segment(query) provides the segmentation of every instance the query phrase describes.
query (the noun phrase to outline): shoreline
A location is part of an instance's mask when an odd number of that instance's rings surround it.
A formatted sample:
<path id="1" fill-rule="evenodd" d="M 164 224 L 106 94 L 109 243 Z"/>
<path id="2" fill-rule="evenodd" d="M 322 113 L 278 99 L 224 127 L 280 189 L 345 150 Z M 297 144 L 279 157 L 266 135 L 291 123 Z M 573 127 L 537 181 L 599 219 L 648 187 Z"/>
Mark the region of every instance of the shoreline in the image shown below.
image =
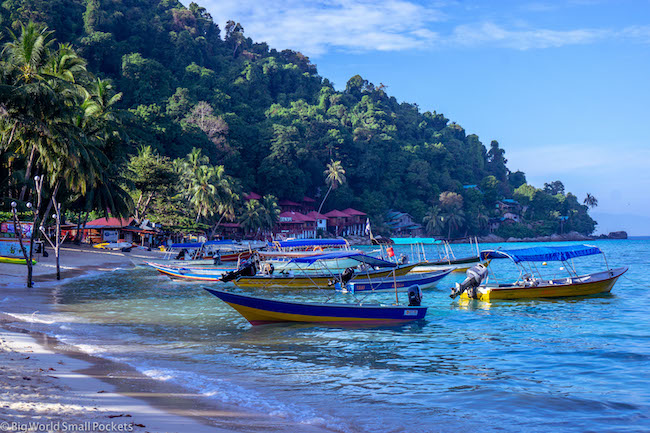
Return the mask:
<path id="1" fill-rule="evenodd" d="M 133 268 L 140 258 L 150 260 L 159 255 L 151 254 L 143 255 L 105 251 L 95 251 L 80 247 L 67 249 L 61 253 L 61 280 L 56 280 L 55 270 L 49 262 L 55 260 L 52 254 L 34 267 L 34 289 L 26 289 L 25 265 L 6 265 L 22 271 L 20 276 L 3 266 L 0 276 L 0 288 L 4 297 L 0 304 L 0 359 L 5 379 L 0 381 L 3 391 L 4 408 L 0 408 L 0 422 L 7 422 L 11 431 L 18 431 L 30 422 L 37 422 L 56 432 L 63 424 L 69 428 L 74 424 L 85 423 L 78 431 L 96 431 L 88 428 L 109 428 L 112 424 L 121 431 L 150 432 L 229 432 L 272 431 L 280 433 L 303 432 L 323 433 L 331 430 L 302 424 L 228 405 L 182 388 L 176 384 L 154 379 L 145 375 L 128 365 L 86 353 L 42 332 L 26 329 L 17 324 L 29 324 L 29 320 L 21 320 L 19 316 L 52 309 L 51 297 L 59 286 L 74 279 L 98 273 Z M 101 254 L 101 263 L 96 263 L 100 257 L 88 253 Z"/>

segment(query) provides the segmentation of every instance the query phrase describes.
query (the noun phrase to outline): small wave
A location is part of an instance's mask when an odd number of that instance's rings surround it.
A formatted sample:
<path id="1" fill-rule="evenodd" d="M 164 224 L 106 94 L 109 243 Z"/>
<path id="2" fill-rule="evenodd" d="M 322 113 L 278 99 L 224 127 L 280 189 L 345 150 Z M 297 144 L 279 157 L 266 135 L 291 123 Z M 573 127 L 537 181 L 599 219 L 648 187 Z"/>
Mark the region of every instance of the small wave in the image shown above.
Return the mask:
<path id="1" fill-rule="evenodd" d="M 340 420 L 322 417 L 315 413 L 311 408 L 298 406 L 294 404 L 286 404 L 263 395 L 256 391 L 238 385 L 226 379 L 207 377 L 196 373 L 160 368 L 151 368 L 147 366 L 136 366 L 135 368 L 141 373 L 155 380 L 170 381 L 196 392 L 206 397 L 214 399 L 224 403 L 230 404 L 264 413 L 290 421 L 305 425 L 310 425 L 333 429 L 343 432 L 350 432 L 349 428 Z"/>

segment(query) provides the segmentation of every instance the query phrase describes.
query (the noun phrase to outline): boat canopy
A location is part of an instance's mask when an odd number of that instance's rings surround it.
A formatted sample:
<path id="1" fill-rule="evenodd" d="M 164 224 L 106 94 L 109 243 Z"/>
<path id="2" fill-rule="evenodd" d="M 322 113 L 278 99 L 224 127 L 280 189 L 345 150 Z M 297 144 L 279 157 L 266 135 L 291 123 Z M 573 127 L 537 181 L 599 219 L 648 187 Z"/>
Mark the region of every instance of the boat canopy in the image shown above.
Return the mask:
<path id="1" fill-rule="evenodd" d="M 395 245 L 407 245 L 422 244 L 429 245 L 440 244 L 443 242 L 434 238 L 426 238 L 416 237 L 410 238 L 392 238 L 391 239 Z"/>
<path id="2" fill-rule="evenodd" d="M 173 243 L 170 248 L 200 248 L 203 244 L 204 243 L 198 242 L 194 242 L 192 243 Z"/>
<path id="3" fill-rule="evenodd" d="M 217 241 L 200 242 L 180 243 L 173 243 L 170 248 L 199 248 L 205 245 L 230 245 L 236 242 L 232 240 L 221 240 Z"/>
<path id="4" fill-rule="evenodd" d="M 572 258 L 598 254 L 602 253 L 598 247 L 586 245 L 573 245 L 569 246 L 549 246 L 504 250 L 485 250 L 481 252 L 482 259 L 510 258 L 516 263 L 524 261 L 565 261 Z"/>
<path id="5" fill-rule="evenodd" d="M 294 239 L 296 240 L 291 240 L 275 242 L 270 245 L 276 245 L 282 248 L 303 247 L 311 247 L 338 246 L 343 246 L 347 245 L 347 241 L 344 239 Z"/>
<path id="6" fill-rule="evenodd" d="M 343 251 L 336 251 L 338 252 L 333 252 L 305 257 L 295 258 L 291 260 L 291 262 L 298 263 L 303 263 L 309 265 L 313 264 L 315 262 L 322 260 L 351 259 L 359 261 L 361 263 L 365 263 L 372 266 L 383 267 L 397 267 L 396 263 L 391 262 L 359 253 Z"/>

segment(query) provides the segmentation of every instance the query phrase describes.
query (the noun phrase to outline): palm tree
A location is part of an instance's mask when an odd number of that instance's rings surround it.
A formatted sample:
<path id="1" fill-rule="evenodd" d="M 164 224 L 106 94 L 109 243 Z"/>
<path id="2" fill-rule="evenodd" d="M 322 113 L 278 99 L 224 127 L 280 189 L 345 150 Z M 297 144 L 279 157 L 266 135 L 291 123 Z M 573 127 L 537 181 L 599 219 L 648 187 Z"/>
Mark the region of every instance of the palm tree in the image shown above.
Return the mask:
<path id="1" fill-rule="evenodd" d="M 239 219 L 240 226 L 244 229 L 245 233 L 253 232 L 258 230 L 263 227 L 264 223 L 264 209 L 257 199 L 247 201 L 243 212 Z"/>
<path id="2" fill-rule="evenodd" d="M 329 186 L 329 188 L 319 207 L 318 212 L 320 213 L 322 209 L 323 205 L 332 189 L 336 189 L 340 185 L 346 182 L 345 171 L 342 166 L 341 161 L 332 161 L 327 165 L 327 169 L 323 172 L 326 176 L 326 182 Z"/>
<path id="3" fill-rule="evenodd" d="M 465 222 L 465 213 L 459 208 L 454 207 L 448 210 L 448 212 L 444 215 L 443 220 L 447 226 L 448 230 L 448 239 L 451 239 L 451 235 L 452 231 L 457 231 Z"/>
<path id="4" fill-rule="evenodd" d="M 215 175 L 215 168 L 210 166 L 202 165 L 198 169 L 194 174 L 196 175 L 191 179 L 191 185 L 189 191 L 190 203 L 194 208 L 197 213 L 196 220 L 197 224 L 201 216 L 206 217 L 210 216 L 214 214 L 214 208 L 217 203 L 217 189 L 213 183 Z"/>
<path id="5" fill-rule="evenodd" d="M 589 193 L 587 193 L 586 198 L 585 198 L 583 203 L 589 207 L 592 208 L 598 206 L 598 201 L 594 196 Z"/>
<path id="6" fill-rule="evenodd" d="M 427 232 L 434 234 L 440 231 L 443 227 L 443 223 L 442 219 L 441 210 L 438 206 L 432 206 L 425 216 L 423 221 L 426 225 Z"/>
<path id="7" fill-rule="evenodd" d="M 263 216 L 263 228 L 270 230 L 272 230 L 274 226 L 277 222 L 280 214 L 280 209 L 277 203 L 277 198 L 272 195 L 265 195 L 262 200 Z"/>
<path id="8" fill-rule="evenodd" d="M 27 25 L 21 25 L 21 32 L 17 35 L 10 30 L 9 31 L 12 40 L 4 44 L 3 53 L 8 56 L 8 64 L 17 70 L 18 74 L 17 79 L 18 83 L 31 83 L 35 81 L 45 81 L 44 77 L 41 75 L 45 66 L 49 63 L 50 47 L 55 41 L 51 38 L 54 32 L 49 30 L 30 21 Z"/>

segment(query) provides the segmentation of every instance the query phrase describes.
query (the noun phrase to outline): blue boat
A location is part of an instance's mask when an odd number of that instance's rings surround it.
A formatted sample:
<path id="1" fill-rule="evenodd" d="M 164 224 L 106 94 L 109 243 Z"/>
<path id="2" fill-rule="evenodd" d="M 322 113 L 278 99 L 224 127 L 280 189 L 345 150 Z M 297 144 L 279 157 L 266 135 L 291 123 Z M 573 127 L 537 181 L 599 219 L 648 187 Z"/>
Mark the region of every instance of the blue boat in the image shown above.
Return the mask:
<path id="1" fill-rule="evenodd" d="M 400 305 L 370 304 L 361 303 L 353 304 L 289 302 L 233 293 L 224 290 L 204 289 L 225 302 L 237 311 L 253 325 L 288 322 L 300 322 L 342 325 L 373 325 L 398 324 L 423 319 L 427 311 L 427 307 L 419 305 L 419 298 L 416 305 L 404 306 Z"/>
<path id="2" fill-rule="evenodd" d="M 417 285 L 423 289 L 435 286 L 437 282 L 452 272 L 453 268 L 427 273 L 409 274 L 392 278 L 390 276 L 380 280 L 366 280 L 360 279 L 359 281 L 353 280 L 340 289 L 345 292 L 351 292 L 349 293 L 372 291 L 377 292 L 396 291 L 394 290 L 404 291 L 413 285 Z"/>

